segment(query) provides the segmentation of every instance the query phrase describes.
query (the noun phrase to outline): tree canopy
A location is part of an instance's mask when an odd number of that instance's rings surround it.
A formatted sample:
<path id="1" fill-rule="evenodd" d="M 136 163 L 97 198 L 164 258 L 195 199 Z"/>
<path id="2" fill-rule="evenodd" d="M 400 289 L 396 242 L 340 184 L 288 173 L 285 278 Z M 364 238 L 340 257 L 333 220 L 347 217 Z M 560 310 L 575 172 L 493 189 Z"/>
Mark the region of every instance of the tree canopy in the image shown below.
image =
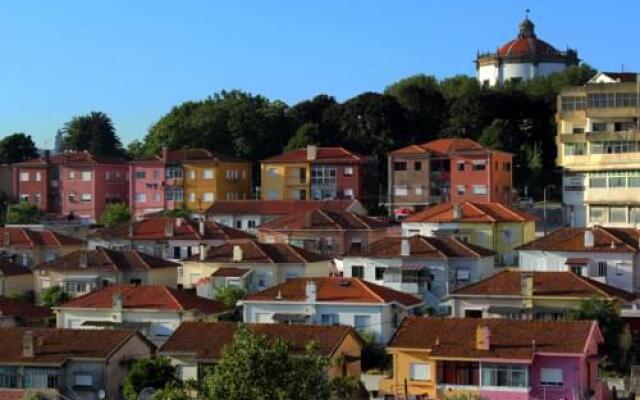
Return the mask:
<path id="1" fill-rule="evenodd" d="M 4 137 L 0 141 L 0 162 L 5 163 L 15 163 L 38 157 L 37 148 L 30 135 L 23 133 L 15 133 Z"/>
<path id="2" fill-rule="evenodd" d="M 100 217 L 100 223 L 108 228 L 114 227 L 120 223 L 130 220 L 132 216 L 130 211 L 127 205 L 123 203 L 111 203 L 113 204 L 108 204 L 105 210 Z"/>
<path id="3" fill-rule="evenodd" d="M 128 400 L 137 400 L 140 392 L 145 388 L 150 387 L 159 390 L 167 388 L 167 392 L 163 392 L 163 396 L 166 396 L 168 392 L 174 392 L 180 388 L 177 376 L 177 370 L 166 357 L 156 357 L 151 359 L 147 358 L 138 359 L 132 366 L 124 381 L 123 391 L 124 397 Z M 158 395 L 159 398 L 169 398 L 167 397 L 161 397 Z"/>
<path id="4" fill-rule="evenodd" d="M 47 288 L 42 291 L 41 296 L 43 306 L 47 307 L 51 307 L 58 306 L 64 303 L 70 299 L 69 295 L 60 285 L 55 285 Z"/>
<path id="5" fill-rule="evenodd" d="M 62 129 L 63 138 L 62 139 L 64 149 L 80 151 L 87 150 L 96 155 L 119 157 L 125 156 L 121 141 L 117 135 L 112 121 L 109 116 L 102 112 L 93 111 L 88 114 L 73 117 L 70 121 L 66 123 Z"/>
<path id="6" fill-rule="evenodd" d="M 26 202 L 21 202 L 17 204 L 9 205 L 6 210 L 5 224 L 26 224 L 39 223 L 44 216 L 44 212 L 34 204 Z"/>

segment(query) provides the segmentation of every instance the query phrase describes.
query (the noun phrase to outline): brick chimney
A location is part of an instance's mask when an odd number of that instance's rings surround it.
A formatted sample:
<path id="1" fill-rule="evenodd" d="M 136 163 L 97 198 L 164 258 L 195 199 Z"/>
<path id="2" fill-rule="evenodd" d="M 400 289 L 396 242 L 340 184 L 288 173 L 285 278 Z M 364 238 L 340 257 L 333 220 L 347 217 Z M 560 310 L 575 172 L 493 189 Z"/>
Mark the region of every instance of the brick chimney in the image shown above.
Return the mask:
<path id="1" fill-rule="evenodd" d="M 586 229 L 584 233 L 584 247 L 587 248 L 593 248 L 594 246 L 594 233 L 591 229 Z"/>
<path id="2" fill-rule="evenodd" d="M 34 332 L 30 330 L 26 330 L 23 335 L 22 350 L 24 357 L 35 357 L 35 341 Z"/>
<path id="3" fill-rule="evenodd" d="M 487 351 L 490 350 L 491 338 L 491 334 L 490 330 L 488 326 L 483 324 L 479 324 L 476 328 L 476 350 L 483 350 Z"/>
<path id="4" fill-rule="evenodd" d="M 521 287 L 522 305 L 524 309 L 531 309 L 533 306 L 534 284 L 534 271 L 522 271 L 521 274 Z"/>
<path id="5" fill-rule="evenodd" d="M 314 280 L 308 280 L 306 283 L 305 292 L 306 298 L 306 302 L 309 303 L 315 303 L 317 299 L 317 286 Z"/>

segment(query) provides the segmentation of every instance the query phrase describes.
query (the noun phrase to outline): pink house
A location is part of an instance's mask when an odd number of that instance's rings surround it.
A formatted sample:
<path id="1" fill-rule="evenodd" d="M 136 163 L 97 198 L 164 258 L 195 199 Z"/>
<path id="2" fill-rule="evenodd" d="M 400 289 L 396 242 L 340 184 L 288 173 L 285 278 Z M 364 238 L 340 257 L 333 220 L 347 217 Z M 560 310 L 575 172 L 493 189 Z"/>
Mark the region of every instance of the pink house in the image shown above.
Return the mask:
<path id="1" fill-rule="evenodd" d="M 82 152 L 65 153 L 59 156 L 59 173 L 62 214 L 79 218 L 88 222 L 97 222 L 109 203 L 127 202 L 128 196 L 128 167 L 124 161 L 103 156 L 97 156 L 86 151 Z"/>
<path id="2" fill-rule="evenodd" d="M 133 215 L 142 215 L 161 211 L 165 209 L 165 187 L 164 182 L 166 170 L 166 162 L 167 154 L 164 150 L 162 156 L 152 156 L 140 160 L 129 162 L 130 188 L 129 192 L 130 196 L 129 203 L 130 204 Z"/>

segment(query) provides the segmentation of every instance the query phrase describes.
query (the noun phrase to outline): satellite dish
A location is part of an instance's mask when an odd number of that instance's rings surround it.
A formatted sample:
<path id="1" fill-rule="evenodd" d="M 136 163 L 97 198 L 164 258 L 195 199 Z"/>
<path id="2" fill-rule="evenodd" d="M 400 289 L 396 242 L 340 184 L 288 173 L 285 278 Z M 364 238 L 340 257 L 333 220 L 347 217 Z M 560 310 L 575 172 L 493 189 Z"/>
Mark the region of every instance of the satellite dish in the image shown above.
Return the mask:
<path id="1" fill-rule="evenodd" d="M 138 400 L 152 400 L 153 395 L 155 391 L 155 388 L 151 387 L 147 387 L 143 389 L 142 389 L 138 396 Z"/>

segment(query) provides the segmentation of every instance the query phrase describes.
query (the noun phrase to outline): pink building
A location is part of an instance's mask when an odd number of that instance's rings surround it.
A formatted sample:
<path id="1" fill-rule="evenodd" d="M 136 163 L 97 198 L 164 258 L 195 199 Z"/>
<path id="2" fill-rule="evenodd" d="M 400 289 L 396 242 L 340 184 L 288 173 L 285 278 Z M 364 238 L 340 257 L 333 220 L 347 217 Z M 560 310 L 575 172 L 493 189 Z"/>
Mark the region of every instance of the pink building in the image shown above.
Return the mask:
<path id="1" fill-rule="evenodd" d="M 173 207 L 166 207 L 165 202 L 165 187 L 164 182 L 166 170 L 166 161 L 168 153 L 164 150 L 162 156 L 152 156 L 140 160 L 129 162 L 130 187 L 129 194 L 130 196 L 129 201 L 133 215 L 141 215 L 162 211 L 165 207 L 170 209 Z"/>
<path id="2" fill-rule="evenodd" d="M 60 190 L 62 207 L 61 211 L 63 215 L 72 216 L 91 222 L 97 222 L 109 203 L 127 202 L 128 196 L 128 166 L 124 161 L 103 156 L 95 156 L 85 151 L 81 152 L 67 153 L 58 156 Z"/>

